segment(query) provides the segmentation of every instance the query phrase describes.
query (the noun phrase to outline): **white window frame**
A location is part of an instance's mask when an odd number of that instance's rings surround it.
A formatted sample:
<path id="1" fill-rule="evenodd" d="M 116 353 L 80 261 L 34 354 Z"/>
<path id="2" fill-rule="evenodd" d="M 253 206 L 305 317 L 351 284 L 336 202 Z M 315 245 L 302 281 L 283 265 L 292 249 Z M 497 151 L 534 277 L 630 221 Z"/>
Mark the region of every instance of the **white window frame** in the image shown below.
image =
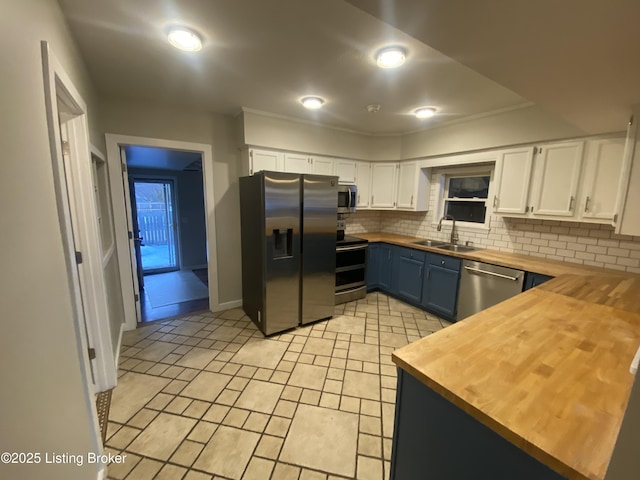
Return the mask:
<path id="1" fill-rule="evenodd" d="M 490 176 L 488 194 L 485 200 L 486 212 L 484 223 L 456 221 L 456 229 L 462 230 L 489 231 L 490 229 L 491 216 L 493 212 L 493 207 L 488 201 L 493 195 L 493 182 L 494 178 L 495 164 L 483 164 L 470 167 L 455 167 L 444 169 L 438 171 L 439 179 L 438 184 L 438 204 L 435 210 L 436 216 L 433 220 L 433 226 L 437 225 L 440 219 L 444 216 L 445 202 L 447 200 L 449 181 L 450 178 L 485 176 Z M 450 227 L 454 223 L 450 220 L 443 220 L 442 225 Z"/>

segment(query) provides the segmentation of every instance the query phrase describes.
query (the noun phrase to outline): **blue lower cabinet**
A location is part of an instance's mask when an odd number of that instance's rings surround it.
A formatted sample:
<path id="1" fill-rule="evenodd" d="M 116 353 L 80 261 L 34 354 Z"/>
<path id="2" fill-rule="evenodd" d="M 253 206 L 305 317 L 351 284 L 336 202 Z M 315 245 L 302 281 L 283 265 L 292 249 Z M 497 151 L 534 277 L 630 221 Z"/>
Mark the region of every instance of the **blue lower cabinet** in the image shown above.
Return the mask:
<path id="1" fill-rule="evenodd" d="M 379 244 L 375 243 L 370 243 L 367 249 L 368 253 L 366 269 L 366 276 L 367 290 L 370 290 L 378 288 L 379 282 L 379 264 L 380 260 L 379 249 Z"/>
<path id="2" fill-rule="evenodd" d="M 391 245 L 387 244 L 381 244 L 379 248 L 378 279 L 378 284 L 380 289 L 392 294 L 395 292 L 394 286 L 392 281 L 393 279 L 392 273 L 393 269 L 394 252 L 395 248 Z"/>
<path id="3" fill-rule="evenodd" d="M 554 278 L 550 276 L 545 275 L 531 272 L 527 272 L 525 278 L 523 291 L 533 288 L 545 282 Z"/>
<path id="4" fill-rule="evenodd" d="M 397 286 L 397 294 L 400 298 L 419 304 L 422 298 L 425 258 L 425 252 L 404 248 L 398 248 L 396 254 L 396 260 L 394 263 L 394 273 L 396 277 L 395 285 Z"/>
<path id="5" fill-rule="evenodd" d="M 455 321 L 461 265 L 461 260 L 457 258 L 444 255 L 434 254 L 429 254 L 427 257 L 426 275 L 424 281 L 421 305 L 428 310 Z"/>

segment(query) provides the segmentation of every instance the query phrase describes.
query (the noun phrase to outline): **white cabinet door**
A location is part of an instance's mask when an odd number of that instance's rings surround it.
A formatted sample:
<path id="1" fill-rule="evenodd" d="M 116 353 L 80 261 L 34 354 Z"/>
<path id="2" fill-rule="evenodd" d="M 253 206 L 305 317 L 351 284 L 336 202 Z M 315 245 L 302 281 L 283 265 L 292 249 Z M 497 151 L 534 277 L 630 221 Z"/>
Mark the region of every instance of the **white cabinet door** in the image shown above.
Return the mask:
<path id="1" fill-rule="evenodd" d="M 355 167 L 356 169 L 355 182 L 357 186 L 357 201 L 356 206 L 358 209 L 370 207 L 370 200 L 371 168 L 371 163 L 369 162 L 357 161 Z"/>
<path id="2" fill-rule="evenodd" d="M 545 216 L 574 217 L 576 209 L 577 189 L 581 170 L 584 142 L 561 143 L 539 147 L 534 163 L 534 178 L 532 199 L 530 209 L 534 217 Z"/>
<path id="3" fill-rule="evenodd" d="M 336 174 L 339 178 L 339 182 L 345 184 L 356 184 L 356 176 L 357 172 L 356 161 L 342 160 L 336 160 Z M 363 162 L 357 162 L 360 163 L 365 163 Z"/>
<path id="4" fill-rule="evenodd" d="M 589 141 L 587 145 L 587 154 L 579 206 L 582 218 L 586 220 L 605 220 L 612 221 L 616 212 L 616 203 L 622 172 L 624 154 L 625 140 L 621 139 L 608 139 Z"/>
<path id="5" fill-rule="evenodd" d="M 373 162 L 371 169 L 372 173 L 371 184 L 371 202 L 370 207 L 374 209 L 393 209 L 395 206 L 397 169 L 398 171 L 398 163 L 383 163 Z"/>
<path id="6" fill-rule="evenodd" d="M 312 173 L 312 165 L 311 158 L 307 155 L 293 154 L 289 153 L 285 153 L 284 158 L 284 172 L 303 174 Z"/>
<path id="7" fill-rule="evenodd" d="M 312 163 L 312 173 L 320 175 L 335 175 L 334 170 L 334 160 L 330 158 L 322 157 L 314 157 L 311 159 Z"/>
<path id="8" fill-rule="evenodd" d="M 252 175 L 255 173 L 265 170 L 270 171 L 283 171 L 283 154 L 279 152 L 268 151 L 252 149 L 250 151 L 250 169 L 249 174 Z"/>
<path id="9" fill-rule="evenodd" d="M 409 209 L 413 209 L 415 205 L 415 199 L 417 179 L 417 162 L 403 162 L 399 164 L 397 186 L 397 200 L 396 204 L 397 208 Z"/>
<path id="10" fill-rule="evenodd" d="M 506 215 L 513 214 L 520 214 L 524 215 L 528 210 L 527 202 L 531 177 L 534 147 L 526 147 L 502 152 L 497 158 L 495 170 L 495 194 L 493 200 L 494 213 Z"/>

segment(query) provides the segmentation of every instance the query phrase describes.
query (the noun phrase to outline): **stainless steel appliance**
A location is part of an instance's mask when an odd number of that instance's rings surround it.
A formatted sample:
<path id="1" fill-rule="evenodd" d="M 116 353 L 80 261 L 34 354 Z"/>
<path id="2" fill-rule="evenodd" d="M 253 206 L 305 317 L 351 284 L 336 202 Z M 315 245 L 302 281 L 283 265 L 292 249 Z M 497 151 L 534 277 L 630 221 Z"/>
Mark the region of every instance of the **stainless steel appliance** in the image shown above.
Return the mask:
<path id="1" fill-rule="evenodd" d="M 338 181 L 337 177 L 306 175 L 264 171 L 249 177 L 240 177 L 241 234 L 243 309 L 266 336 L 304 324 L 332 316 L 334 311 L 335 259 L 336 238 L 335 227 L 337 211 L 336 198 Z"/>
<path id="2" fill-rule="evenodd" d="M 335 292 L 335 303 L 339 304 L 366 297 L 366 264 L 368 241 L 360 238 L 349 236 L 344 236 L 343 239 L 337 241 L 336 250 L 336 269 Z"/>
<path id="3" fill-rule="evenodd" d="M 357 185 L 339 185 L 337 194 L 338 196 L 338 213 L 352 213 L 356 211 L 357 197 Z"/>
<path id="4" fill-rule="evenodd" d="M 463 259 L 457 308 L 457 321 L 461 320 L 480 311 L 490 307 L 522 292 L 524 279 L 524 272 L 519 270 Z"/>

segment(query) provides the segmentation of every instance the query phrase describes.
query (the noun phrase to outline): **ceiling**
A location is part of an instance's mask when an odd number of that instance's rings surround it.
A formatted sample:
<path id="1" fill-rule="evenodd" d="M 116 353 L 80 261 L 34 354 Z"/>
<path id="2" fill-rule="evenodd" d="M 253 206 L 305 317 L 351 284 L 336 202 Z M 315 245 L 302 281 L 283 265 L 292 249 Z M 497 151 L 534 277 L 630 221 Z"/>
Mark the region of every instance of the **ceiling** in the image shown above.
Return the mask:
<path id="1" fill-rule="evenodd" d="M 98 91 L 106 97 L 133 99 L 230 114 L 238 114 L 242 107 L 368 133 L 381 134 L 404 133 L 451 120 L 522 105 L 525 99 L 376 18 L 341 0 L 59 0 Z M 188 53 L 177 50 L 166 41 L 165 27 L 175 23 L 191 27 L 203 35 L 205 44 L 200 52 Z M 386 70 L 376 67 L 374 52 L 387 44 L 400 44 L 408 50 L 408 61 L 400 69 Z M 320 111 L 306 111 L 299 103 L 300 97 L 311 94 L 320 95 L 328 101 Z M 420 121 L 409 113 L 416 108 L 424 105 L 439 108 L 439 116 Z M 378 113 L 368 113 L 366 107 L 371 104 L 382 105 Z"/>
<path id="2" fill-rule="evenodd" d="M 633 106 L 640 104 L 640 0 L 502 0 L 480 1 L 442 0 L 345 0 L 350 3 L 393 25 L 417 39 L 517 93 L 547 110 L 558 115 L 587 133 L 598 133 L 624 130 Z"/>
<path id="3" fill-rule="evenodd" d="M 496 0 L 481 2 L 455 0 L 131 0 L 59 0 L 98 91 L 108 97 L 141 100 L 236 115 L 242 107 L 372 134 L 395 134 L 422 129 L 452 120 L 535 103 L 589 133 L 623 130 L 633 105 L 640 103 L 640 2 L 636 0 Z M 165 29 L 170 24 L 182 24 L 198 31 L 204 36 L 204 50 L 194 53 L 177 51 L 166 42 Z M 408 62 L 399 69 L 383 70 L 375 66 L 374 52 L 387 44 L 399 44 L 408 50 Z M 320 111 L 305 111 L 298 101 L 303 95 L 322 95 L 328 102 Z M 438 116 L 421 121 L 410 115 L 411 110 L 423 105 L 439 108 Z M 379 113 L 367 113 L 366 105 L 381 104 Z"/>
<path id="4" fill-rule="evenodd" d="M 124 146 L 126 157 L 127 167 L 172 170 L 180 171 L 184 170 L 195 171 L 202 171 L 201 154 L 197 152 L 181 151 L 161 148 L 138 146 Z"/>

